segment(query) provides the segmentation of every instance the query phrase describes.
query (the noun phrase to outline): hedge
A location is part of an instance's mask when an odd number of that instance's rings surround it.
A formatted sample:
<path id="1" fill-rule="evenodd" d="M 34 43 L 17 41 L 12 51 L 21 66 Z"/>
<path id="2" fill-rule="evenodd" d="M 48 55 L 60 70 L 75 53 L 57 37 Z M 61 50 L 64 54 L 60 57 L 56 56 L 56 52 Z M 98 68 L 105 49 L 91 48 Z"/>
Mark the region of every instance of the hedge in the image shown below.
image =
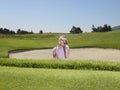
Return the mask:
<path id="1" fill-rule="evenodd" d="M 107 71 L 105 70 L 110 71 L 120 71 L 120 62 L 108 61 L 103 61 L 87 60 L 65 60 L 67 61 L 59 60 L 28 60 L 12 59 L 4 58 L 0 58 L 0 66 L 7 66 L 18 67 L 33 68 L 42 68 L 57 69 L 75 69 L 90 70 L 103 70 Z"/>

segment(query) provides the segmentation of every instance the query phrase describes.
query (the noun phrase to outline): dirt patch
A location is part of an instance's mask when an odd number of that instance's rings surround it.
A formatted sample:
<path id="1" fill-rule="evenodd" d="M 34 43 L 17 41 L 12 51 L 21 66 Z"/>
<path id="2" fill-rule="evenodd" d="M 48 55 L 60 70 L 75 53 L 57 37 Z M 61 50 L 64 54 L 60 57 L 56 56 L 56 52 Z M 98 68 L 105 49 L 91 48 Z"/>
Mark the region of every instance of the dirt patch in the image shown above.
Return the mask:
<path id="1" fill-rule="evenodd" d="M 101 60 L 116 61 L 120 61 L 120 50 L 114 49 L 108 49 L 92 48 L 82 48 L 78 49 L 70 49 L 70 58 L 69 56 L 68 60 Z M 13 52 L 9 53 L 9 58 L 25 59 L 33 59 L 38 60 L 39 58 L 39 60 L 43 59 L 41 60 L 46 59 L 53 59 L 52 56 L 52 49 L 42 49 L 40 50 L 35 50 L 20 52 L 15 52 L 17 53 Z"/>

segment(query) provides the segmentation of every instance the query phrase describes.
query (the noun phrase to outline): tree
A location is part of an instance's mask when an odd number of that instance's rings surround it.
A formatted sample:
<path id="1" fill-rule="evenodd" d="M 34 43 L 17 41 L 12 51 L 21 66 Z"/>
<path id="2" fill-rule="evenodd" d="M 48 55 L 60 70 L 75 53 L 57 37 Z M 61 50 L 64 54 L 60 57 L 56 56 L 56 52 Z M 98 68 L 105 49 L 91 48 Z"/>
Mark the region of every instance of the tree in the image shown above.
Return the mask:
<path id="1" fill-rule="evenodd" d="M 92 29 L 93 31 L 91 32 L 97 32 L 97 27 L 96 29 L 94 25 L 92 25 Z"/>
<path id="2" fill-rule="evenodd" d="M 105 32 L 110 30 L 108 30 L 108 25 L 106 24 L 105 23 L 104 27 L 103 27 Z"/>
<path id="3" fill-rule="evenodd" d="M 17 32 L 17 34 L 29 34 L 29 32 L 24 30 L 18 29 Z"/>
<path id="4" fill-rule="evenodd" d="M 110 25 L 108 27 L 109 32 L 110 31 L 112 31 L 112 29 Z"/>
<path id="5" fill-rule="evenodd" d="M 17 32 L 17 34 L 21 34 L 21 29 L 18 29 Z"/>
<path id="6" fill-rule="evenodd" d="M 70 33 L 74 34 L 76 29 L 76 27 L 74 25 L 70 31 Z"/>
<path id="7" fill-rule="evenodd" d="M 3 28 L 0 28 L 0 34 L 3 34 L 4 31 Z"/>
<path id="8" fill-rule="evenodd" d="M 76 29 L 76 33 L 82 33 L 83 32 L 80 27 L 77 27 Z"/>
<path id="9" fill-rule="evenodd" d="M 31 33 L 30 31 L 29 34 L 34 34 L 32 30 L 31 29 Z"/>
<path id="10" fill-rule="evenodd" d="M 112 31 L 111 26 L 109 26 L 106 24 L 103 26 L 98 26 L 96 29 L 93 24 L 92 26 L 92 30 L 94 31 L 91 32 L 105 32 Z"/>
<path id="11" fill-rule="evenodd" d="M 80 27 L 76 27 L 74 25 L 70 31 L 70 33 L 75 34 L 82 33 L 83 32 Z"/>
<path id="12" fill-rule="evenodd" d="M 41 30 L 40 29 L 39 34 L 43 34 L 43 30 Z"/>
<path id="13" fill-rule="evenodd" d="M 10 34 L 15 34 L 15 31 L 10 31 Z"/>
<path id="14" fill-rule="evenodd" d="M 15 32 L 6 28 L 0 28 L 0 34 L 15 34 Z"/>
<path id="15" fill-rule="evenodd" d="M 9 29 L 5 28 L 4 29 L 4 34 L 9 34 Z"/>

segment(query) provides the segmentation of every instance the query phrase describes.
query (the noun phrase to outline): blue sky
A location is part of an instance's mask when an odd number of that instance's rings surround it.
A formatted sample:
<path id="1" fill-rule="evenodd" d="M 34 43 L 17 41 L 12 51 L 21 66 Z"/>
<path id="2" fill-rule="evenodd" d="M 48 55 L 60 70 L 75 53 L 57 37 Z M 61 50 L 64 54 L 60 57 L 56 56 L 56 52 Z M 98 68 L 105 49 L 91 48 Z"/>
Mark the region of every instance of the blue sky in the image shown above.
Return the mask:
<path id="1" fill-rule="evenodd" d="M 93 24 L 96 26 L 98 26 L 106 24 L 113 26 L 120 25 L 120 0 L 0 0 L 0 27 L 7 28 L 11 29 L 16 31 L 16 30 L 20 28 L 26 30 L 30 31 L 33 30 L 33 32 L 39 32 L 39 30 L 43 30 L 43 32 L 65 32 L 63 33 L 69 32 L 73 25 L 74 26 L 79 27 L 84 31 L 91 31 L 91 28 Z"/>

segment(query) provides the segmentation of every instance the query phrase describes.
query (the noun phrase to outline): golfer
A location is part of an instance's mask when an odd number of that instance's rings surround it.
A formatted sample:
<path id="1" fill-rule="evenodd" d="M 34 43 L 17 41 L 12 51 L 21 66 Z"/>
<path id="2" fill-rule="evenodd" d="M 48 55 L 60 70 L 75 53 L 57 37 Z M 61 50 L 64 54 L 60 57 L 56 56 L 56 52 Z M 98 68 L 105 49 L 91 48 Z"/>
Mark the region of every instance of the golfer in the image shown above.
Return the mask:
<path id="1" fill-rule="evenodd" d="M 67 38 L 64 36 L 60 36 L 58 41 L 58 45 L 57 46 L 53 48 L 53 58 L 63 60 L 68 59 L 69 55 L 69 47 L 67 42 Z"/>

